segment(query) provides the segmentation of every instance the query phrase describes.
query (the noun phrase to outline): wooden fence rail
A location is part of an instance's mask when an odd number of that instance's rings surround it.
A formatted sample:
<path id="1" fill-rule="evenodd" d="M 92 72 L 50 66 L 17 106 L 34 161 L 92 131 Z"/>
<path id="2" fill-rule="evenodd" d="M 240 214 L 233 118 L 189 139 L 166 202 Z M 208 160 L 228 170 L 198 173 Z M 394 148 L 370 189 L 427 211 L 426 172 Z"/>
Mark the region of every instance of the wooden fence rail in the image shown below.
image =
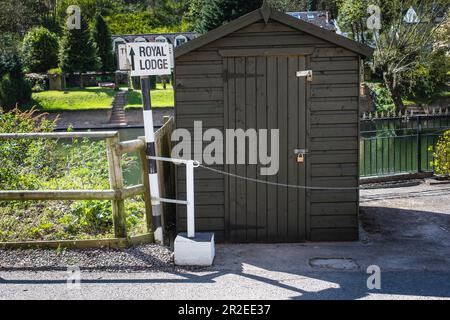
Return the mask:
<path id="1" fill-rule="evenodd" d="M 140 194 L 144 195 L 146 223 L 148 233 L 152 234 L 152 211 L 147 163 L 145 156 L 145 142 L 142 140 L 137 140 L 122 142 L 119 141 L 119 135 L 118 131 L 110 131 L 106 132 L 62 132 L 40 133 L 8 133 L 0 134 L 0 140 L 23 139 L 55 139 L 78 138 L 92 138 L 105 139 L 109 169 L 109 178 L 110 190 L 0 190 L 0 201 L 10 200 L 18 201 L 39 200 L 111 200 L 112 206 L 114 233 L 115 237 L 122 239 L 127 237 L 125 204 L 124 203 L 125 199 L 133 197 Z M 121 154 L 135 152 L 140 153 L 142 178 L 143 184 L 125 187 L 123 178 L 121 160 Z"/>

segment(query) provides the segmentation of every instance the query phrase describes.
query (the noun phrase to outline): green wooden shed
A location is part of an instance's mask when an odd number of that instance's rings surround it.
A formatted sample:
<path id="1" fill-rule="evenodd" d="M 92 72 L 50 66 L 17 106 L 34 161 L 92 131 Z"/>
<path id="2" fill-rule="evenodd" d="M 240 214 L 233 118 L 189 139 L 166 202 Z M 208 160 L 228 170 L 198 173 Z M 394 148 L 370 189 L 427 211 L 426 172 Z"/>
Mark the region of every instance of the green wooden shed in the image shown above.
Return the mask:
<path id="1" fill-rule="evenodd" d="M 194 121 L 202 121 L 204 131 L 208 128 L 229 129 L 236 128 L 279 129 L 280 141 L 280 167 L 277 175 L 260 176 L 260 165 L 212 165 L 213 169 L 232 174 L 227 175 L 201 168 L 195 169 L 195 199 L 196 231 L 214 231 L 218 241 L 233 242 L 285 242 L 358 240 L 359 182 L 359 96 L 361 59 L 372 55 L 373 49 L 317 26 L 276 11 L 265 5 L 260 8 L 175 49 L 175 126 L 193 131 Z M 186 199 L 185 169 L 178 166 L 176 174 L 177 199 Z M 310 187 L 345 188 L 350 189 L 307 189 L 278 186 L 240 179 L 231 175 L 236 175 L 275 183 Z M 177 228 L 179 232 L 186 230 L 186 207 L 180 204 L 177 208 Z M 303 162 L 299 162 L 297 153 L 300 148 L 307 152 Z M 312 70 L 312 78 L 298 76 L 298 72 Z M 194 154 L 196 160 L 202 155 Z"/>

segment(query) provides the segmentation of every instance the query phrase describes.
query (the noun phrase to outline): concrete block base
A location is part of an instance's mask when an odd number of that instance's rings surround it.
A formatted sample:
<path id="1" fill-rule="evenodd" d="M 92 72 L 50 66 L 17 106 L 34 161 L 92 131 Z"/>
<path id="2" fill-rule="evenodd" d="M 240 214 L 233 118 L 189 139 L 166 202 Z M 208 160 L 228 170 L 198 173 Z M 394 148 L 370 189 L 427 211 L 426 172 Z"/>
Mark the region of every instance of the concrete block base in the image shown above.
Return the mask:
<path id="1" fill-rule="evenodd" d="M 185 266 L 211 266 L 213 262 L 215 255 L 214 233 L 196 233 L 196 238 L 188 238 L 186 233 L 181 233 L 177 235 L 174 244 L 174 256 L 176 265 Z"/>

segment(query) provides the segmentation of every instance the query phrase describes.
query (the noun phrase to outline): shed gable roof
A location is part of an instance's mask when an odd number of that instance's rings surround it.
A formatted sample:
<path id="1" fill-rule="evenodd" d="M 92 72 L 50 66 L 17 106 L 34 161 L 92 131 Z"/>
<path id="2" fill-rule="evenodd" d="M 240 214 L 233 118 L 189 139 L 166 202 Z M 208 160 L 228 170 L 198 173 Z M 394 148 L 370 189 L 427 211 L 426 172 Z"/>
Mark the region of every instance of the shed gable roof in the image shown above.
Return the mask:
<path id="1" fill-rule="evenodd" d="M 263 7 L 247 14 L 239 18 L 213 30 L 204 35 L 197 38 L 175 49 L 175 57 L 179 57 L 183 55 L 206 45 L 258 21 L 263 20 L 267 23 L 269 19 L 279 22 L 293 28 L 342 47 L 365 57 L 370 57 L 373 53 L 373 49 L 367 46 L 330 31 L 326 30 L 308 22 L 294 18 L 289 15 L 274 10 L 264 5 Z"/>

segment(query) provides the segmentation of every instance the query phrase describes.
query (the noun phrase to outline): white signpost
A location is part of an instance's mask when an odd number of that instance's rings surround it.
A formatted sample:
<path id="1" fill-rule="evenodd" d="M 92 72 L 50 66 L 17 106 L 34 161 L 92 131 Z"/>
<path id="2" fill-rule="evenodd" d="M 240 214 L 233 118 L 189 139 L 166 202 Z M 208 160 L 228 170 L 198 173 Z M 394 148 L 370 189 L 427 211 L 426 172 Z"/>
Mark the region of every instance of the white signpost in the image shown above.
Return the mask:
<path id="1" fill-rule="evenodd" d="M 130 64 L 132 76 L 168 75 L 170 75 L 172 70 L 173 58 L 171 58 L 172 52 L 171 45 L 167 43 L 160 43 L 154 42 L 150 43 L 146 42 L 142 42 L 138 43 L 127 43 L 127 56 Z"/>
<path id="2" fill-rule="evenodd" d="M 155 159 L 156 153 L 150 90 L 150 85 L 149 76 L 156 75 L 171 75 L 172 69 L 170 43 L 157 43 L 139 42 L 137 43 L 130 43 L 126 44 L 126 64 L 129 69 L 132 76 L 139 76 L 141 80 L 141 84 L 143 107 L 143 112 L 145 136 L 147 147 L 146 152 L 149 164 L 149 176 L 152 201 L 152 209 L 154 236 L 156 241 L 163 243 L 163 235 L 161 213 L 162 215 L 160 193 L 159 188 L 157 169 L 157 164 Z"/>

